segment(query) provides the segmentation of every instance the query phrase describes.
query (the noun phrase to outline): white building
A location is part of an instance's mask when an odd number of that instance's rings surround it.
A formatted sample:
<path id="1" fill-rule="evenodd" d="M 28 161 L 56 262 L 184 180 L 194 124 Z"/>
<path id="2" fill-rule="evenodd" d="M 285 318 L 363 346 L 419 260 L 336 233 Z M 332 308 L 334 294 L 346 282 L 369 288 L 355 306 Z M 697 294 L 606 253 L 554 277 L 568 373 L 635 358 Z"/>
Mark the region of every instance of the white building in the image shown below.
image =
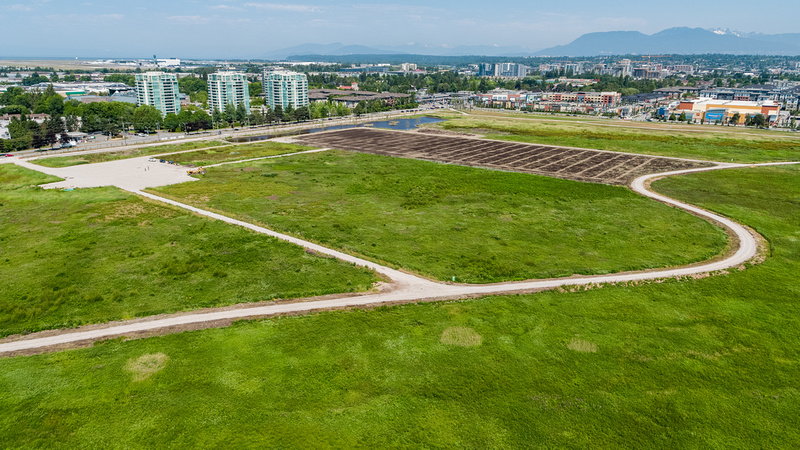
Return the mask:
<path id="1" fill-rule="evenodd" d="M 214 73 L 208 75 L 208 94 L 209 98 L 208 103 L 210 111 L 217 110 L 221 112 L 225 111 L 227 105 L 237 106 L 243 104 L 247 113 L 250 113 L 249 88 L 249 83 L 244 73 L 238 72 L 227 71 Z"/>
<path id="2" fill-rule="evenodd" d="M 178 82 L 175 74 L 169 74 L 161 72 L 147 72 L 135 75 L 137 95 L 137 106 L 150 105 L 155 107 L 165 116 L 170 113 L 177 114 L 181 111 Z"/>
<path id="3" fill-rule="evenodd" d="M 169 58 L 165 59 L 156 59 L 156 63 L 157 67 L 178 67 L 182 64 L 181 63 L 180 59 L 176 58 Z"/>
<path id="4" fill-rule="evenodd" d="M 286 70 L 265 69 L 262 78 L 264 95 L 266 103 L 273 109 L 279 106 L 285 110 L 289 105 L 294 109 L 309 105 L 308 86 L 308 81 L 306 75 Z"/>

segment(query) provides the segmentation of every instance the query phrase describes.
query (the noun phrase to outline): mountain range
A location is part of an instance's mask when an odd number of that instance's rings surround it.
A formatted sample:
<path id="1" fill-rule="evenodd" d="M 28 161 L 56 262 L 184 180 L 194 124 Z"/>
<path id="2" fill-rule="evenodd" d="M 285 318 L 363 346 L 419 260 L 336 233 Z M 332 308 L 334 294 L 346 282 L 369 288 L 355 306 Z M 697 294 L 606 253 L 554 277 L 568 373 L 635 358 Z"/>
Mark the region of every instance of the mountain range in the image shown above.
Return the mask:
<path id="1" fill-rule="evenodd" d="M 800 33 L 791 33 L 770 35 L 757 33 L 744 33 L 727 30 L 708 30 L 700 28 L 675 27 L 650 35 L 635 31 L 623 31 L 588 33 L 568 44 L 554 47 L 535 52 L 533 56 L 588 56 L 638 54 L 706 54 L 710 53 L 733 54 L 800 55 Z"/>
<path id="2" fill-rule="evenodd" d="M 596 32 L 585 34 L 568 44 L 538 50 L 522 43 L 517 46 L 482 45 L 478 46 L 434 46 L 415 43 L 393 46 L 346 45 L 341 43 L 321 44 L 304 44 L 265 53 L 260 57 L 273 60 L 296 59 L 305 55 L 328 56 L 363 55 L 415 55 L 460 56 L 474 55 L 487 56 L 587 56 L 642 54 L 752 54 L 775 55 L 800 55 L 800 33 L 769 34 L 757 33 L 747 33 L 725 29 L 711 29 L 675 27 L 650 35 L 635 31 Z"/>

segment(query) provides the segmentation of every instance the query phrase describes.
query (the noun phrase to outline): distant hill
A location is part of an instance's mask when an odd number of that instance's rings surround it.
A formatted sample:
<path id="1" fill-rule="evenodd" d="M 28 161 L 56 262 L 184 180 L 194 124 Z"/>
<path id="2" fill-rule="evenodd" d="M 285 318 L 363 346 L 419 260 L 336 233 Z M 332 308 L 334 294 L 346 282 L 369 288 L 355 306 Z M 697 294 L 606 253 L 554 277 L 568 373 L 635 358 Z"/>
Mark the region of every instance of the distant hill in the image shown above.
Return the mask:
<path id="1" fill-rule="evenodd" d="M 712 31 L 699 28 L 678 27 L 667 29 L 655 34 L 649 35 L 634 31 L 597 32 L 585 34 L 568 44 L 545 49 L 534 54 L 538 56 L 586 56 L 640 54 L 706 54 L 711 53 L 734 54 L 800 55 L 800 33 L 792 33 L 771 35 L 755 34 L 744 36 L 732 32 Z"/>
<path id="2" fill-rule="evenodd" d="M 669 54 L 685 55 L 700 54 L 800 55 L 800 33 L 773 34 L 747 33 L 725 29 L 708 30 L 700 28 L 676 27 L 650 35 L 635 31 L 594 32 L 582 35 L 569 44 L 552 47 L 541 51 L 535 51 L 523 45 L 513 46 L 483 45 L 450 47 L 443 45 L 427 45 L 416 43 L 392 46 L 382 46 L 346 45 L 341 43 L 321 44 L 304 44 L 272 51 L 259 56 L 265 59 L 286 60 L 319 59 L 323 57 L 362 56 L 367 55 L 400 56 L 404 55 L 452 57 L 477 56 L 496 57 L 551 56 L 578 56 Z"/>

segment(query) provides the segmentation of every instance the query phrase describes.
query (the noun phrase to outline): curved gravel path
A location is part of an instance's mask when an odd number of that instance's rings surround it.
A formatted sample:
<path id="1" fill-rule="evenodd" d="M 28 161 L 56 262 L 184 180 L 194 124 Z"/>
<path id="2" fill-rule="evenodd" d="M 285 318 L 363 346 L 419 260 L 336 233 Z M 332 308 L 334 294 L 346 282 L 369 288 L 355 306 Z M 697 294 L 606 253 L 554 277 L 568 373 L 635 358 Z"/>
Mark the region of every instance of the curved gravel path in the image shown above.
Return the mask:
<path id="1" fill-rule="evenodd" d="M 0 343 L 0 354 L 26 351 L 81 342 L 89 342 L 112 337 L 218 321 L 227 321 L 255 317 L 382 304 L 462 298 L 490 294 L 529 292 L 564 286 L 623 282 L 684 276 L 719 271 L 738 266 L 753 258 L 757 251 L 757 241 L 745 227 L 725 217 L 653 192 L 647 188 L 648 182 L 654 179 L 690 173 L 733 168 L 794 164 L 799 162 L 749 165 L 723 164 L 714 167 L 683 170 L 642 176 L 633 181 L 631 188 L 640 194 L 685 210 L 704 218 L 721 224 L 736 236 L 739 246 L 733 254 L 723 259 L 685 267 L 604 275 L 537 280 L 480 285 L 460 285 L 435 282 L 322 246 L 245 222 L 141 191 L 141 184 L 122 178 L 111 184 L 144 197 L 176 206 L 199 214 L 281 239 L 341 260 L 372 269 L 394 281 L 395 288 L 387 292 L 368 295 L 352 295 L 331 299 L 238 308 L 225 310 L 178 314 L 171 317 L 117 324 L 99 328 L 67 330 L 51 336 L 23 338 Z M 21 165 L 55 175 L 64 176 L 63 169 L 49 169 L 22 163 Z M 107 183 L 108 177 L 101 177 L 100 183 Z M 77 166 L 85 170 L 88 165 Z"/>

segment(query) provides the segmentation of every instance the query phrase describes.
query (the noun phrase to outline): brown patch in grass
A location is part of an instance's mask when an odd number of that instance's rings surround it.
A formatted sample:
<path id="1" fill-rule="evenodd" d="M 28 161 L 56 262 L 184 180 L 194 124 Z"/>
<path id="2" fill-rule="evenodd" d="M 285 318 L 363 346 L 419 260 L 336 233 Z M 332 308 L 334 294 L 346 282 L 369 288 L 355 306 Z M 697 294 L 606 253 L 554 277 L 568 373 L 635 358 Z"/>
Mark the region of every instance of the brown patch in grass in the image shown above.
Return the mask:
<path id="1" fill-rule="evenodd" d="M 472 329 L 467 327 L 451 327 L 444 330 L 440 338 L 440 342 L 447 345 L 452 345 L 464 347 L 471 347 L 480 345 L 482 341 L 481 336 Z"/>
<path id="2" fill-rule="evenodd" d="M 576 338 L 572 338 L 570 342 L 567 345 L 568 348 L 574 351 L 585 353 L 596 353 L 599 347 L 594 343 L 580 339 Z"/>
<path id="3" fill-rule="evenodd" d="M 105 215 L 104 220 L 106 223 L 117 219 L 134 218 L 141 214 L 145 213 L 147 209 L 144 204 L 140 203 L 124 202 L 120 202 L 113 211 Z"/>
<path id="4" fill-rule="evenodd" d="M 169 357 L 162 353 L 156 353 L 152 354 L 147 354 L 135 359 L 129 359 L 125 367 L 127 371 L 132 373 L 132 379 L 136 382 L 145 380 L 154 374 L 164 369 L 169 361 Z"/>

